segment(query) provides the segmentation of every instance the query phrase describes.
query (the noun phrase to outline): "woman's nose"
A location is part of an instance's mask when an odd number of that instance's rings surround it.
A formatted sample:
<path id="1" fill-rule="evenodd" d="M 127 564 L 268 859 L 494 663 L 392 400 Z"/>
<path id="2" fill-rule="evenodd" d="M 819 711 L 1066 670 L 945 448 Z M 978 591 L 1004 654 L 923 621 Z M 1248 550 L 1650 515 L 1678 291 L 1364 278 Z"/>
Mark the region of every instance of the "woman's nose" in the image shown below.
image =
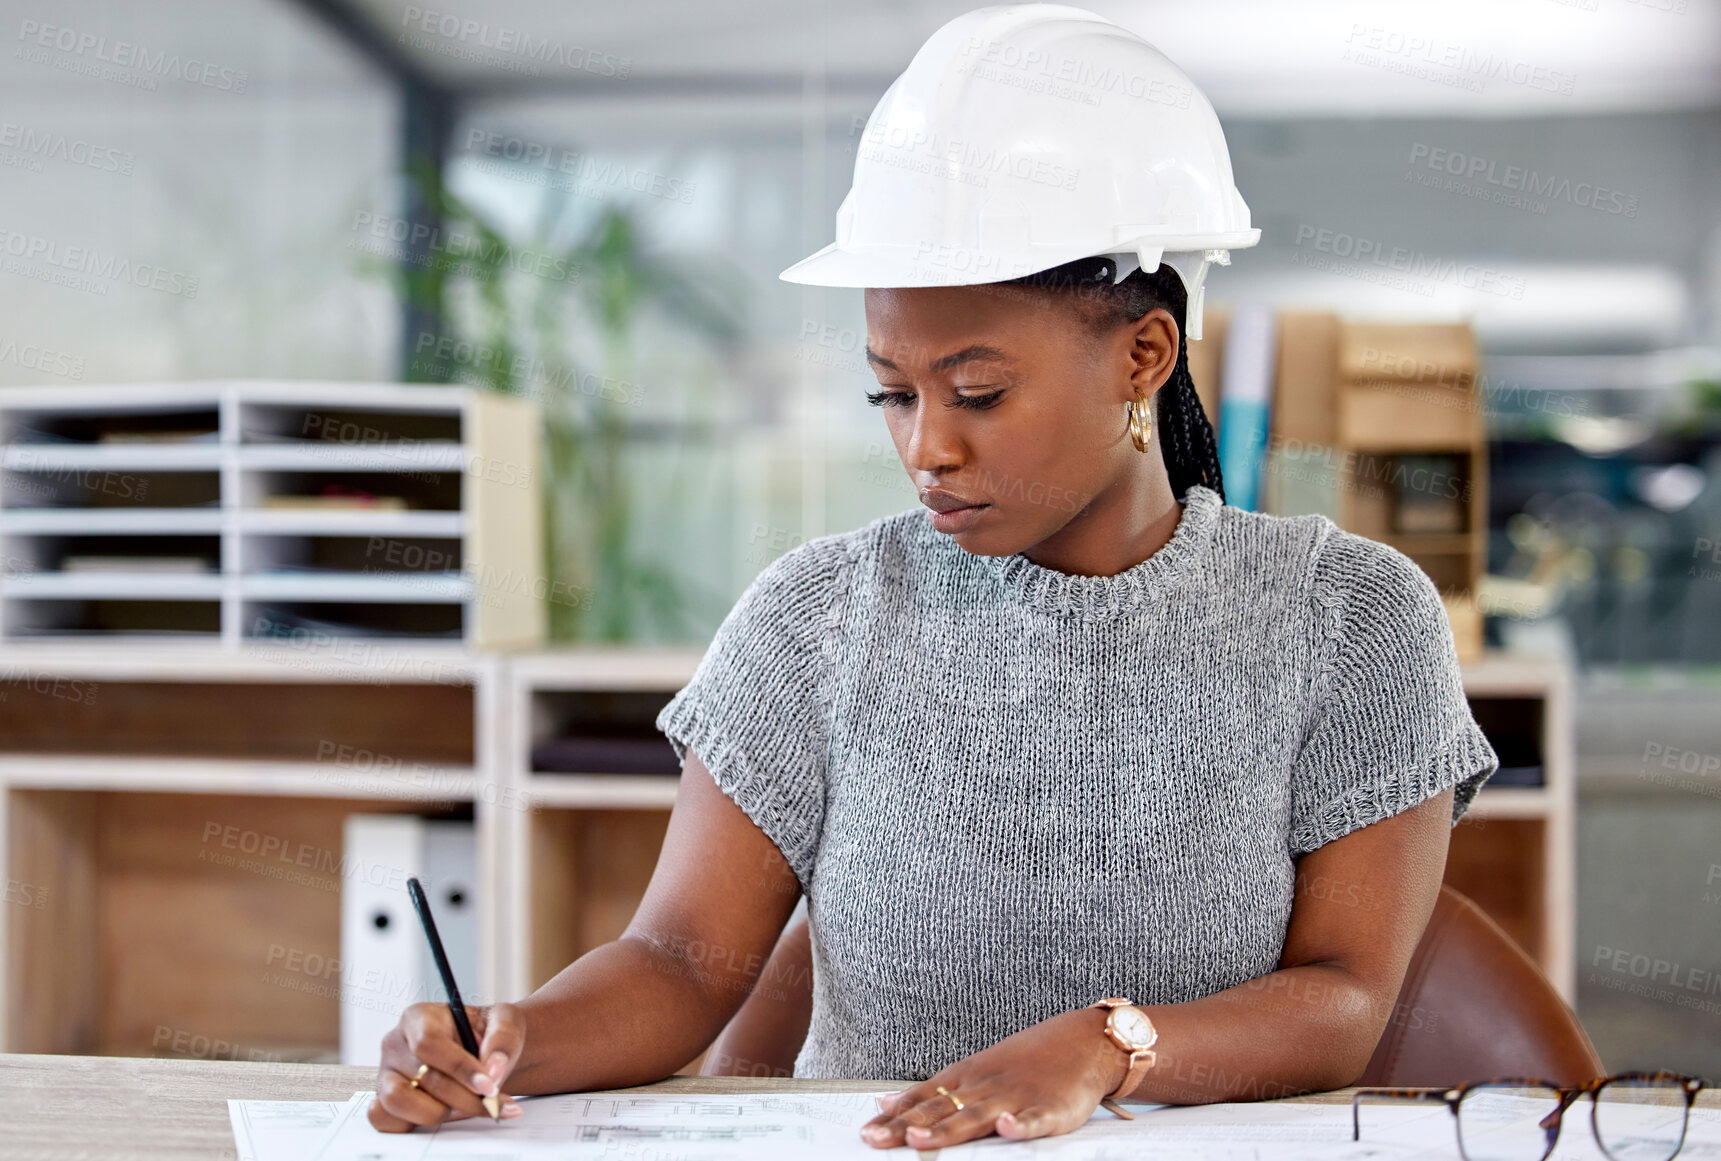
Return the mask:
<path id="1" fill-rule="evenodd" d="M 905 468 L 912 473 L 927 473 L 935 475 L 960 467 L 965 463 L 966 450 L 959 431 L 960 417 L 944 414 L 945 410 L 939 403 L 928 403 L 923 396 L 915 406 L 906 443 L 901 458 Z"/>

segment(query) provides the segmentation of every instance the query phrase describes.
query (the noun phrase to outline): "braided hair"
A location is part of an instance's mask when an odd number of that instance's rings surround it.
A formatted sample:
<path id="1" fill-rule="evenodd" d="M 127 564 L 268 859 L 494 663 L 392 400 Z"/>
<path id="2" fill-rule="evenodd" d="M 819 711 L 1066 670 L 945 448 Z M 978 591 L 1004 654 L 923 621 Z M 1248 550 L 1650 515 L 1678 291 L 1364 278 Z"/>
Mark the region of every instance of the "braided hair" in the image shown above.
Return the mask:
<path id="1" fill-rule="evenodd" d="M 1043 271 L 1010 280 L 1005 284 L 1048 289 L 1073 296 L 1091 334 L 1100 335 L 1123 323 L 1135 321 L 1155 308 L 1165 308 L 1177 322 L 1180 339 L 1173 371 L 1153 400 L 1164 464 L 1174 496 L 1181 501 L 1190 485 L 1203 484 L 1224 498 L 1216 440 L 1188 369 L 1185 317 L 1188 295 L 1176 270 L 1163 262 L 1153 272 L 1138 269 L 1114 285 L 1115 258 L 1103 255 L 1078 259 Z"/>

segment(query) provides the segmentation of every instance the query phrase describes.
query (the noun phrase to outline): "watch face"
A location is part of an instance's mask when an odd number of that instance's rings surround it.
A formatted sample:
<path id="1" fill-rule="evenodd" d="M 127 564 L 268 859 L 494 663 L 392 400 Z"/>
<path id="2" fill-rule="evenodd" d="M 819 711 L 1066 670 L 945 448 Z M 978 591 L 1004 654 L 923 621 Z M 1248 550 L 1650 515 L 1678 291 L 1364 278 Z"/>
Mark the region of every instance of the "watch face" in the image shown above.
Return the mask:
<path id="1" fill-rule="evenodd" d="M 1150 1047 L 1157 1037 L 1157 1032 L 1148 1016 L 1138 1008 L 1130 1007 L 1123 1007 L 1114 1010 L 1110 1018 L 1111 1025 L 1119 1037 L 1137 1049 L 1144 1049 Z"/>

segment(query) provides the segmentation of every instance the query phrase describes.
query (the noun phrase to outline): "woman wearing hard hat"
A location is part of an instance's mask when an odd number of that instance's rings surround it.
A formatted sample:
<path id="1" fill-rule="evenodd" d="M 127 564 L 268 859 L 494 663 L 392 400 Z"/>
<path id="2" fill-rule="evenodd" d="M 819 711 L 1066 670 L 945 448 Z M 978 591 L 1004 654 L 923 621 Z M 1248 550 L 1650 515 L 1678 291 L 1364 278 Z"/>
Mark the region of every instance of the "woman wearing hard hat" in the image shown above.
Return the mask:
<path id="1" fill-rule="evenodd" d="M 1498 763 L 1464 699 L 1452 640 L 1435 586 L 1406 556 L 1314 517 L 1273 517 L 1225 506 L 1213 438 L 1187 371 L 1185 333 L 1198 336 L 1207 267 L 1256 242 L 1212 106 L 1181 71 L 1144 40 L 1080 8 L 1031 4 L 970 11 L 935 32 L 873 110 L 831 244 L 783 273 L 792 282 L 866 288 L 867 346 L 887 427 L 925 506 L 798 546 L 761 572 L 725 620 L 694 677 L 657 719 L 684 763 L 680 792 L 649 893 L 624 937 L 590 953 L 520 1004 L 480 1010 L 483 1065 L 460 1050 L 444 1006 L 415 1005 L 385 1042 L 373 1124 L 393 1131 L 478 1111 L 479 1095 L 610 1088 L 662 1079 L 710 1045 L 754 985 L 801 892 L 809 899 L 813 1006 L 796 1076 L 913 1079 L 860 1132 L 871 1145 L 937 1147 L 991 1134 L 1021 1138 L 1069 1132 L 1112 1097 L 1181 1103 L 1278 1096 L 1351 1084 L 1371 1057 L 1437 894 L 1450 828 Z"/>

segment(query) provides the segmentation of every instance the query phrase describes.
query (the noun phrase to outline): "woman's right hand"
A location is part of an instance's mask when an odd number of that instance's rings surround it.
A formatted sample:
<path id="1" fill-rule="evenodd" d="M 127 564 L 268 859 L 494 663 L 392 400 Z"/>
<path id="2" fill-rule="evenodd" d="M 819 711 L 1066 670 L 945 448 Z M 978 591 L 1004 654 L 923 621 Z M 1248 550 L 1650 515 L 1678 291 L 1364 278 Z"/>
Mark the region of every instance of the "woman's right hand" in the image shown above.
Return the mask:
<path id="1" fill-rule="evenodd" d="M 447 1003 L 416 1003 L 405 1010 L 398 1024 L 383 1039 L 376 1093 L 367 1113 L 372 1126 L 382 1132 L 407 1132 L 420 1125 L 435 1126 L 445 1121 L 487 1115 L 480 1098 L 504 1092 L 503 1082 L 517 1063 L 526 1038 L 524 1015 L 512 1004 L 465 1008 L 481 1047 L 477 1060 L 463 1048 Z M 521 1115 L 520 1105 L 504 1097 L 500 1110 L 503 1118 Z M 423 1065 L 428 1065 L 415 1088 L 412 1083 Z"/>

